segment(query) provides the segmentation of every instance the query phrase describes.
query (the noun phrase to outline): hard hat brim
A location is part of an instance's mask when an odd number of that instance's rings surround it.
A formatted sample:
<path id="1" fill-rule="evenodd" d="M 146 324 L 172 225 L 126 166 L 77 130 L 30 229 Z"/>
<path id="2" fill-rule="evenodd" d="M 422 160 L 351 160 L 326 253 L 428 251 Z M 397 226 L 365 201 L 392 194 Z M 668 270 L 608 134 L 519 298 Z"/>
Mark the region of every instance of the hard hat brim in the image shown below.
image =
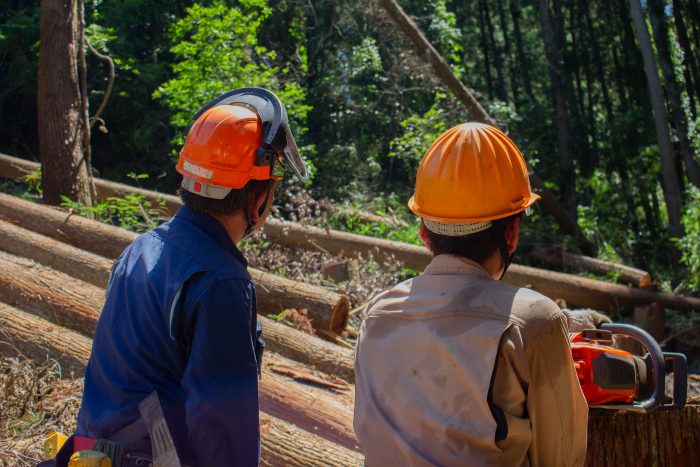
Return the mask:
<path id="1" fill-rule="evenodd" d="M 526 210 L 541 198 L 541 196 L 535 193 L 530 193 L 529 198 L 524 199 L 520 206 L 508 212 L 487 216 L 475 218 L 451 218 L 438 216 L 429 214 L 423 211 L 421 207 L 416 204 L 415 195 L 410 198 L 408 202 L 409 209 L 416 215 L 422 218 L 437 222 L 450 223 L 473 223 L 491 221 L 505 218 Z"/>

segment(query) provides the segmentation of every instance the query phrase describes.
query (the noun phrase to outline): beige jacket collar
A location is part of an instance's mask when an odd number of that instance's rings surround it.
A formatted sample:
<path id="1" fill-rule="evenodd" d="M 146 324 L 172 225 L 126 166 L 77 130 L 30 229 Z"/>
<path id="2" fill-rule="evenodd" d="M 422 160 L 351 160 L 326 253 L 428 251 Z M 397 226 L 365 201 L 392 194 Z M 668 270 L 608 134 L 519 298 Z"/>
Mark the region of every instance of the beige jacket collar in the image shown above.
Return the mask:
<path id="1" fill-rule="evenodd" d="M 469 259 L 462 257 L 449 254 L 442 254 L 434 257 L 425 269 L 423 274 L 440 275 L 475 275 L 487 278 L 491 278 L 488 272 L 479 264 Z"/>

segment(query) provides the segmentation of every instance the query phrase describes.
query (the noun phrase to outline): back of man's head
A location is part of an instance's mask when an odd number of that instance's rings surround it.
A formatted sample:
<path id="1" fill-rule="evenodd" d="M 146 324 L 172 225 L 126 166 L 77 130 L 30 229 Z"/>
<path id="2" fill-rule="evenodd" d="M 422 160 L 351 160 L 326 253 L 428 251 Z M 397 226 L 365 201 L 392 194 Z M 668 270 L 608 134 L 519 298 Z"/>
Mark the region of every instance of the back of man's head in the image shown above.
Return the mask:
<path id="1" fill-rule="evenodd" d="M 506 268 L 511 258 L 505 241 L 507 231 L 540 196 L 531 192 L 525 160 L 515 144 L 503 132 L 486 124 L 471 122 L 456 126 L 442 134 L 428 150 L 421 161 L 417 172 L 415 192 L 408 204 L 409 208 L 422 219 L 425 237 L 433 255 L 450 254 L 469 258 L 483 265 L 495 252 L 501 252 Z"/>

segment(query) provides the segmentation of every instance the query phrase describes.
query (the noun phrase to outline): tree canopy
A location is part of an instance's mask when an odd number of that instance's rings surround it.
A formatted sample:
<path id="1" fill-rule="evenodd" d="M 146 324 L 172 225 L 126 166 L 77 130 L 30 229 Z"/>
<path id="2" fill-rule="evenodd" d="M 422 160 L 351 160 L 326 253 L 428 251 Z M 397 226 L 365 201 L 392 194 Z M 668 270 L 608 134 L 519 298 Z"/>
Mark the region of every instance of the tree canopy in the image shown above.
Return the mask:
<path id="1" fill-rule="evenodd" d="M 700 139 L 700 4 L 693 0 L 614 0 L 599 2 L 576 0 L 400 0 L 401 4 L 465 84 L 476 90 L 481 103 L 518 144 L 527 159 L 604 257 L 616 259 L 662 274 L 692 291 L 700 287 L 700 241 L 698 234 Z M 416 167 L 432 140 L 449 127 L 470 117 L 376 0 L 341 1 L 305 0 L 127 0 L 116 2 L 85 0 L 86 35 L 93 46 L 116 62 L 114 90 L 103 115 L 104 131 L 92 130 L 92 162 L 102 177 L 126 181 L 130 173 L 147 173 L 149 187 L 173 193 L 179 181 L 173 165 L 194 111 L 217 94 L 239 86 L 260 85 L 276 90 L 286 104 L 303 154 L 315 169 L 309 188 L 316 198 L 395 207 L 409 219 L 403 204 L 412 191 Z M 40 1 L 0 0 L 0 151 L 38 160 L 36 100 Z M 537 208 L 523 246 L 544 243 L 568 243 L 546 211 Z M 107 87 L 108 71 L 101 62 L 88 55 L 89 108 L 97 108 Z M 680 212 L 668 212 L 668 194 L 676 189 L 680 197 Z M 661 133 L 665 124 L 671 151 L 664 156 Z M 658 96 L 648 84 L 653 72 L 662 86 Z M 666 124 L 658 123 L 658 101 L 668 114 Z M 644 28 L 634 21 L 634 7 L 642 9 Z M 650 38 L 649 51 L 640 38 L 644 30 Z M 679 186 L 668 186 L 669 167 Z"/>

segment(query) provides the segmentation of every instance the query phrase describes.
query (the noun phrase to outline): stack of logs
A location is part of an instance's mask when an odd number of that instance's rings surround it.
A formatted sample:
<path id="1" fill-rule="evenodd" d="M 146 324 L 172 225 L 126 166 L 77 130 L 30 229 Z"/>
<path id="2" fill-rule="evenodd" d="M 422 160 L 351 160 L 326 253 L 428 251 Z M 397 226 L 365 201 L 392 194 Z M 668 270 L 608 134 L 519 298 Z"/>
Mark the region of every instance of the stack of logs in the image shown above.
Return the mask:
<path id="1" fill-rule="evenodd" d="M 92 333 L 101 307 L 112 262 L 135 237 L 134 233 L 86 219 L 65 211 L 38 205 L 0 194 L 0 304 L 0 341 L 10 341 L 26 355 L 43 361 L 47 355 L 61 362 L 65 371 L 81 376 L 90 353 Z M 357 465 L 362 463 L 361 449 L 352 430 L 353 374 L 353 352 L 260 315 L 269 351 L 266 355 L 260 389 L 263 465 Z M 700 412 L 697 407 L 689 407 L 685 411 L 650 415 L 620 414 L 602 419 L 591 419 L 588 465 L 681 465 L 694 458 L 700 458 Z M 262 271 L 250 270 L 257 285 L 260 313 L 276 313 L 287 308 L 307 308 L 312 325 L 319 331 L 340 333 L 347 324 L 348 302 L 345 296 L 324 289 L 278 277 Z M 269 225 L 267 235 L 289 244 L 319 246 L 330 252 L 353 254 L 354 248 L 367 250 L 364 237 L 338 235 L 278 221 Z M 512 282 L 534 285 L 534 278 L 542 278 L 539 287 L 550 287 L 553 297 L 561 296 L 556 288 L 563 279 L 556 273 L 520 266 L 510 278 Z M 380 242 L 371 246 L 377 255 L 396 255 L 402 248 L 408 252 L 403 258 L 408 266 L 420 269 L 427 259 L 425 251 L 413 247 Z M 667 294 L 654 294 L 654 299 L 666 300 L 677 308 L 700 308 L 697 299 Z M 645 299 L 624 290 L 625 286 L 618 286 L 613 304 L 636 304 Z M 568 287 L 582 287 L 593 296 L 585 281 Z M 6 355 L 6 347 L 0 347 L 0 356 Z M 278 230 L 284 231 L 286 235 L 274 236 Z"/>

